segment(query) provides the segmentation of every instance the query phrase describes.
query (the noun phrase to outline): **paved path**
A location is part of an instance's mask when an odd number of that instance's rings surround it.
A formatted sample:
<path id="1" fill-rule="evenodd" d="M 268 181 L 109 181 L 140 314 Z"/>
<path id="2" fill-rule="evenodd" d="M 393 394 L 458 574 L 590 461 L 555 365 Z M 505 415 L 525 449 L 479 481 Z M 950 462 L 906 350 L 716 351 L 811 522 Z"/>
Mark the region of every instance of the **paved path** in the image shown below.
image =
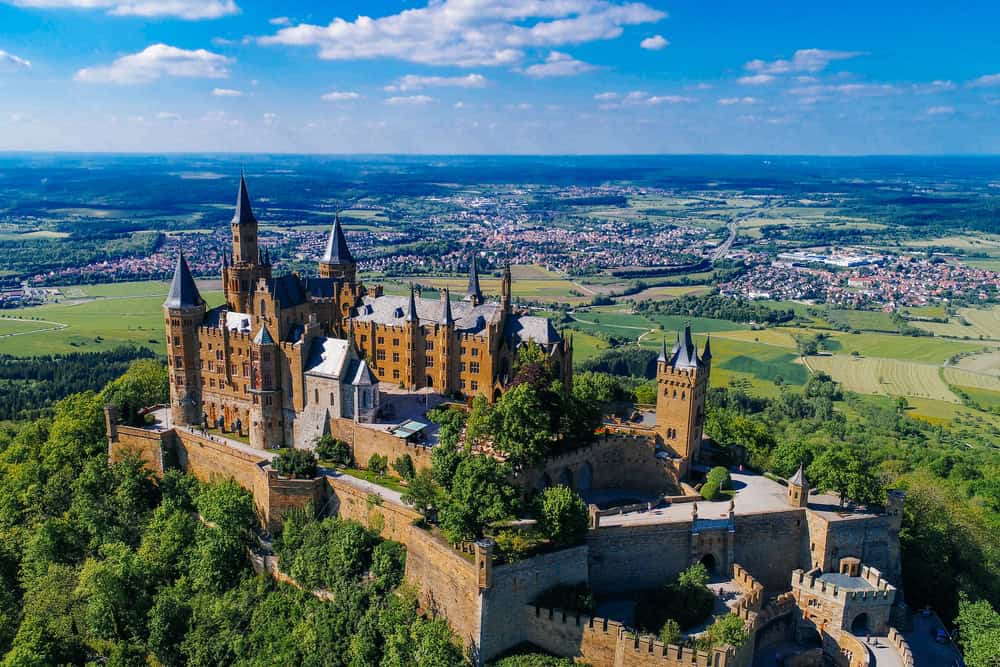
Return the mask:
<path id="1" fill-rule="evenodd" d="M 54 326 L 22 332 L 14 332 L 0 335 L 0 338 L 35 334 L 44 332 L 61 330 L 69 327 L 68 324 L 52 321 L 27 318 L 11 317 L 6 317 L 2 320 L 13 321 L 30 322 L 42 324 L 49 324 Z"/>

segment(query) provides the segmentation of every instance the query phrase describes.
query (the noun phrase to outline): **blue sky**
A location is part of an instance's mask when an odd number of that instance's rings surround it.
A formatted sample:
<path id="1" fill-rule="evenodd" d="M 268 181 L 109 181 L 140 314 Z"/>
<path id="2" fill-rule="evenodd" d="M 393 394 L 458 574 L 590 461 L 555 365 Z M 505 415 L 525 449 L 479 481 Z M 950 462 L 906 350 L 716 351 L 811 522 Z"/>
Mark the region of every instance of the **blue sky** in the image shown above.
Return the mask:
<path id="1" fill-rule="evenodd" d="M 1000 2 L 753 2 L 573 0 L 465 0 L 272 3 L 246 0 L 0 0 L 0 150 L 382 153 L 789 153 L 793 154 L 1000 153 Z"/>

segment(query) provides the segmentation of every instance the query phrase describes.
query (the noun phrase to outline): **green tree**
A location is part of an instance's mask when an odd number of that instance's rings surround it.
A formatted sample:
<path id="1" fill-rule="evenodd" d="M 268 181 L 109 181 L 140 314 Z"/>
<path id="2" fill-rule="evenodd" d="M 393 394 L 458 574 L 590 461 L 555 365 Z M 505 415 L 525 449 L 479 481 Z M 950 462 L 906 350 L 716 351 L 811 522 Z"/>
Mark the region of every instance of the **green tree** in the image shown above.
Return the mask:
<path id="1" fill-rule="evenodd" d="M 417 511 L 426 516 L 429 508 L 435 508 L 440 505 L 442 497 L 442 491 L 435 481 L 431 470 L 425 469 L 415 475 L 401 495 L 401 501 L 414 507 Z"/>
<path id="2" fill-rule="evenodd" d="M 109 543 L 101 546 L 98 559 L 91 558 L 84 563 L 80 573 L 78 586 L 75 593 L 85 600 L 85 621 L 90 635 L 101 640 L 123 640 L 144 634 L 145 616 L 151 604 L 149 591 L 150 579 L 146 564 L 128 545 L 121 543 Z"/>
<path id="3" fill-rule="evenodd" d="M 966 663 L 970 667 L 996 667 L 1000 662 L 1000 614 L 986 600 L 970 601 L 966 595 L 962 594 L 959 603 L 959 612 L 956 621 L 960 632 L 959 637 Z"/>
<path id="4" fill-rule="evenodd" d="M 521 384 L 506 392 L 495 405 L 496 420 L 494 436 L 494 445 L 508 456 L 513 463 L 521 465 L 531 465 L 541 460 L 550 450 L 552 443 L 552 436 L 550 415 L 541 401 L 536 390 L 529 384 Z"/>
<path id="5" fill-rule="evenodd" d="M 292 476 L 300 478 L 312 478 L 316 476 L 317 462 L 316 456 L 311 450 L 295 449 L 290 449 L 279 454 L 272 459 L 272 465 L 279 474 L 286 476 Z"/>
<path id="6" fill-rule="evenodd" d="M 470 443 L 474 443 L 481 439 L 489 436 L 496 432 L 496 414 L 488 400 L 483 395 L 478 395 L 473 399 L 470 412 L 466 421 L 466 440 Z"/>
<path id="7" fill-rule="evenodd" d="M 702 641 L 707 644 L 706 648 L 727 645 L 737 648 L 741 647 L 747 640 L 748 636 L 743 619 L 732 613 L 716 617 L 715 621 L 708 627 Z"/>
<path id="8" fill-rule="evenodd" d="M 883 497 L 882 483 L 875 472 L 875 463 L 865 451 L 857 447 L 837 446 L 826 449 L 809 467 L 809 477 L 818 488 L 831 490 L 839 494 L 841 506 L 850 501 L 866 504 L 878 503 Z"/>
<path id="9" fill-rule="evenodd" d="M 488 456 L 476 454 L 465 457 L 457 468 L 450 493 L 440 512 L 441 527 L 453 542 L 480 537 L 486 524 L 508 518 L 513 514 L 516 504 L 516 493 L 507 480 L 509 467 Z"/>
<path id="10" fill-rule="evenodd" d="M 408 481 L 412 481 L 416 473 L 412 457 L 408 453 L 398 458 L 393 462 L 393 468 L 402 479 Z"/>
<path id="11" fill-rule="evenodd" d="M 660 630 L 659 635 L 659 640 L 665 644 L 680 645 L 682 635 L 680 626 L 676 620 L 667 618 Z"/>
<path id="12" fill-rule="evenodd" d="M 104 403 L 116 405 L 124 421 L 128 424 L 140 424 L 142 420 L 139 415 L 139 410 L 152 405 L 168 403 L 169 399 L 168 377 L 166 369 L 158 360 L 142 359 L 133 362 L 125 374 L 108 384 L 101 394 L 101 398 Z"/>
<path id="13" fill-rule="evenodd" d="M 317 456 L 321 459 L 327 460 L 339 465 L 350 465 L 352 460 L 350 446 L 342 440 L 333 438 L 330 434 L 325 434 L 314 442 L 314 448 Z"/>
<path id="14" fill-rule="evenodd" d="M 540 520 L 540 526 L 544 534 L 557 544 L 562 545 L 568 545 L 573 544 L 580 540 L 587 531 L 589 522 L 587 506 L 579 495 L 574 491 L 564 486 L 559 485 L 545 489 L 541 497 L 539 514 Z"/>
<path id="15" fill-rule="evenodd" d="M 388 460 L 386 456 L 382 456 L 374 452 L 369 459 L 368 464 L 368 470 L 376 474 L 377 476 L 381 476 L 385 474 L 388 468 Z"/>

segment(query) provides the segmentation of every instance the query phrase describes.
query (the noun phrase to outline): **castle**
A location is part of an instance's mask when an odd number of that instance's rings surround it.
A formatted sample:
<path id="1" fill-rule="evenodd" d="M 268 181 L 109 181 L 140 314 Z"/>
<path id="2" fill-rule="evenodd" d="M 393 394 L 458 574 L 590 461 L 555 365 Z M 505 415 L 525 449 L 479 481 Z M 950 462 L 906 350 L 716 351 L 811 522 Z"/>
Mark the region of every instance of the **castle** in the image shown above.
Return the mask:
<path id="1" fill-rule="evenodd" d="M 411 442 L 407 429 L 382 429 L 383 414 L 409 390 L 496 399 L 506 387 L 517 348 L 528 343 L 539 345 L 560 377 L 570 380 L 573 347 L 545 319 L 515 313 L 510 302 L 510 269 L 504 269 L 500 302 L 484 300 L 473 261 L 465 300 L 423 300 L 414 293 L 390 297 L 357 281 L 356 264 L 336 219 L 316 278 L 272 277 L 268 253 L 260 250 L 244 181 L 232 225 L 234 253 L 224 266 L 226 304 L 208 311 L 181 256 L 166 304 L 171 400 L 148 428 L 120 425 L 113 408 L 106 410 L 110 460 L 137 453 L 157 475 L 176 467 L 202 479 L 230 477 L 252 493 L 263 524 L 278 531 L 285 511 L 309 505 L 361 523 L 407 547 L 405 577 L 419 592 L 424 610 L 444 616 L 479 665 L 525 643 L 595 665 L 621 667 L 749 667 L 755 656 L 783 642 L 803 647 L 790 664 L 863 667 L 871 664 L 864 636 L 881 634 L 904 666 L 914 662 L 902 629 L 907 617 L 901 589 L 900 533 L 904 495 L 891 490 L 883 507 L 843 507 L 839 498 L 811 490 L 804 468 L 782 481 L 734 468 L 732 498 L 705 502 L 694 487 L 717 453 L 703 441 L 706 396 L 713 364 L 710 341 L 699 351 L 688 325 L 657 357 L 657 405 L 639 421 L 609 421 L 592 443 L 563 449 L 533 467 L 518 470 L 513 480 L 526 494 L 557 483 L 575 489 L 588 501 L 589 527 L 582 543 L 507 563 L 498 558 L 491 539 L 453 545 L 426 528 L 420 514 L 387 491 L 374 502 L 370 483 L 323 469 L 312 479 L 282 477 L 271 465 L 270 447 L 282 443 L 303 447 L 320 431 L 346 441 L 355 460 L 410 455 L 417 470 L 430 466 L 432 446 Z M 622 618 L 538 607 L 538 597 L 557 586 L 587 586 L 598 599 L 620 600 L 664 585 L 693 563 L 701 563 L 736 598 L 719 598 L 742 620 L 747 639 L 742 645 L 699 650 L 667 644 L 632 630 Z M 248 437 L 251 445 L 197 428 L 207 421 Z M 255 555 L 257 569 L 284 578 L 273 555 Z M 622 502 L 599 508 L 598 498 L 618 497 Z"/>
<path id="2" fill-rule="evenodd" d="M 568 383 L 572 367 L 572 344 L 557 333 L 549 320 L 516 312 L 512 304 L 510 266 L 504 268 L 500 302 L 486 301 L 481 290 L 475 256 L 471 259 L 468 291 L 463 300 L 453 304 L 446 289 L 439 300 L 421 299 L 411 287 L 408 297 L 388 296 L 378 286 L 371 291 L 357 279 L 357 266 L 337 215 L 318 263 L 318 278 L 293 274 L 274 276 L 269 252 L 262 248 L 245 178 L 241 177 L 234 215 L 231 222 L 232 254 L 224 259 L 221 275 L 226 303 L 208 310 L 183 255 L 178 255 L 172 282 L 164 305 L 172 420 L 178 425 L 208 425 L 249 438 L 251 446 L 262 449 L 305 444 L 316 435 L 318 424 L 330 418 L 349 418 L 362 423 L 375 422 L 380 410 L 380 381 L 408 390 L 429 389 L 443 395 L 497 399 L 511 379 L 511 368 L 519 346 L 537 344 L 551 360 L 553 368 Z"/>

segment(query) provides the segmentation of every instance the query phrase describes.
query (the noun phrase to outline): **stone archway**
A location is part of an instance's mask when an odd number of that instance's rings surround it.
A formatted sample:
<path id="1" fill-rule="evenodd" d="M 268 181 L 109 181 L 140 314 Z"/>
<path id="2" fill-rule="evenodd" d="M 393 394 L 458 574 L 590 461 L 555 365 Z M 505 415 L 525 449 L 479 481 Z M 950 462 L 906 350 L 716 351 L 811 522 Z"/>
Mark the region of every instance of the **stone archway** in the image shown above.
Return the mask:
<path id="1" fill-rule="evenodd" d="M 705 567 L 709 574 L 714 576 L 717 572 L 718 568 L 718 561 L 713 553 L 704 554 L 699 561 Z"/>
<path id="2" fill-rule="evenodd" d="M 871 634 L 871 630 L 870 626 L 869 617 L 865 611 L 856 616 L 853 620 L 850 627 L 851 633 L 855 635 L 867 635 Z"/>

